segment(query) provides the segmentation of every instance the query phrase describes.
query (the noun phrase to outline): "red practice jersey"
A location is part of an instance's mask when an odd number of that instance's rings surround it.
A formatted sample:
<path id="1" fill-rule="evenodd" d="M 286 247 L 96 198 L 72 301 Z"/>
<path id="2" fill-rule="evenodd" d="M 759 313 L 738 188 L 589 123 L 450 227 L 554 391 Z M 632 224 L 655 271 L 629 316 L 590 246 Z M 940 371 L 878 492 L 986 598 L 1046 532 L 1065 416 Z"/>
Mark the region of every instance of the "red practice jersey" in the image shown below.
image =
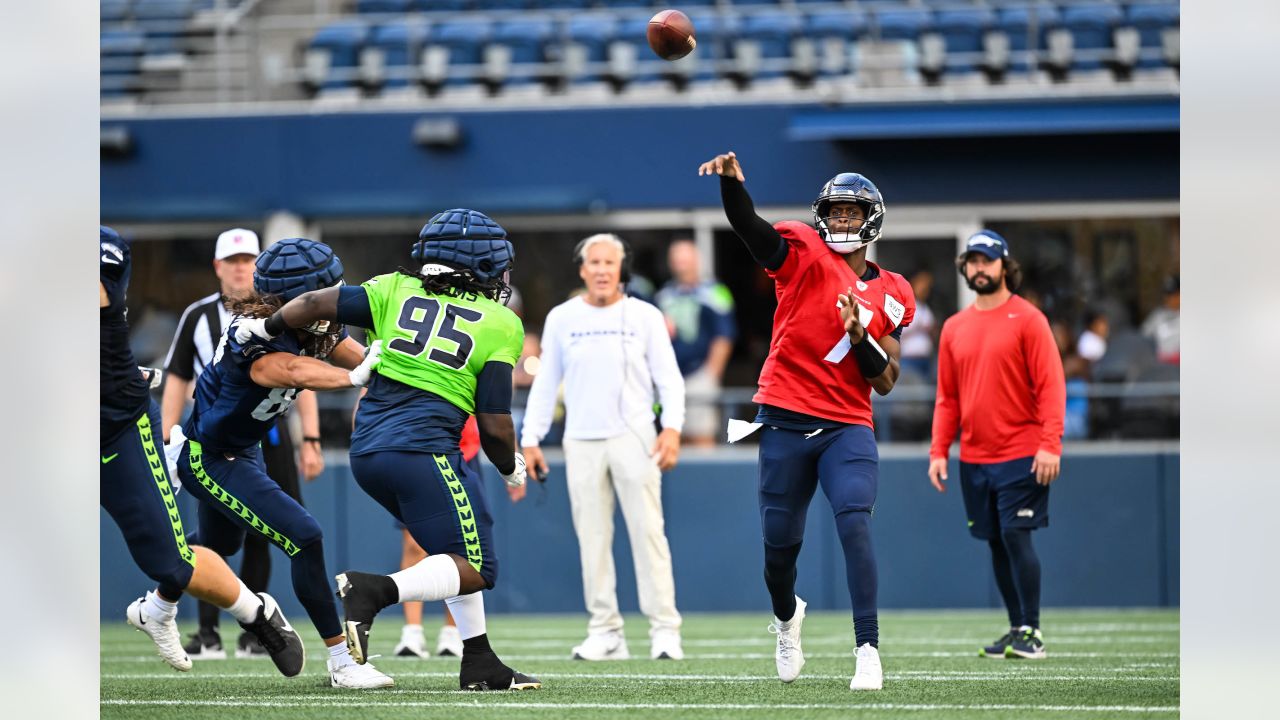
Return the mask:
<path id="1" fill-rule="evenodd" d="M 473 414 L 468 419 L 463 429 L 460 440 L 460 450 L 463 456 L 464 461 L 468 462 L 477 455 L 481 448 L 480 438 L 477 420 Z"/>
<path id="2" fill-rule="evenodd" d="M 784 263 L 775 271 L 767 271 L 775 281 L 778 306 L 775 312 L 770 350 L 759 377 L 759 389 L 752 401 L 839 422 L 873 427 L 869 382 L 863 377 L 854 358 L 837 307 L 837 295 L 852 287 L 863 317 L 871 317 L 865 325 L 872 338 L 878 339 L 911 322 L 916 308 L 912 287 L 902 276 L 878 267 L 879 277 L 866 282 L 859 279 L 841 256 L 831 250 L 810 225 L 788 220 L 773 226 L 790 246 Z"/>
<path id="3" fill-rule="evenodd" d="M 937 393 L 932 432 L 931 458 L 946 458 L 957 429 L 961 431 L 960 460 L 969 463 L 998 463 L 1031 456 L 1041 449 L 1061 455 L 1066 396 L 1063 366 L 1049 323 L 1040 309 L 1016 294 L 998 308 L 983 311 L 971 306 L 951 316 L 943 325 L 939 345 Z"/>

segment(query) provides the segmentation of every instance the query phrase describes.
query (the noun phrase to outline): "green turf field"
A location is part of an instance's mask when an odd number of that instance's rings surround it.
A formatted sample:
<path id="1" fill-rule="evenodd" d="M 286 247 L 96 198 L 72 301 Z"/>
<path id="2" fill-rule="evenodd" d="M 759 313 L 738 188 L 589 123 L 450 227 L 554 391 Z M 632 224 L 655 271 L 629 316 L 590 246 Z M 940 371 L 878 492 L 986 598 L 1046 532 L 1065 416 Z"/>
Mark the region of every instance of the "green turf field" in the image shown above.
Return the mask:
<path id="1" fill-rule="evenodd" d="M 481 694 L 457 692 L 457 659 L 376 658 L 373 663 L 397 679 L 393 689 L 352 692 L 328 688 L 319 640 L 307 634 L 308 664 L 301 677 L 284 680 L 267 660 L 198 661 L 191 673 L 175 673 L 157 657 L 149 638 L 120 622 L 103 624 L 101 639 L 102 718 L 298 718 L 444 718 L 473 720 L 527 717 L 584 720 L 626 712 L 628 718 L 732 718 L 742 720 L 785 718 L 1104 718 L 1177 716 L 1179 700 L 1178 611 L 1050 610 L 1043 614 L 1048 659 L 1036 662 L 980 659 L 976 649 L 1001 633 L 1003 614 L 989 611 L 887 612 L 881 616 L 881 652 L 886 674 L 884 691 L 853 693 L 847 688 L 853 669 L 851 624 L 846 613 L 810 613 L 805 621 L 803 641 L 807 662 L 799 681 L 785 686 L 776 679 L 768 614 L 687 614 L 684 620 L 685 661 L 576 662 L 568 659 L 569 649 L 583 637 L 585 616 L 495 616 L 488 623 L 493 646 L 510 665 L 544 680 L 541 691 Z M 399 617 L 392 616 L 375 626 L 373 652 L 389 653 L 399 635 Z M 627 636 L 633 656 L 648 658 L 647 626 L 641 617 L 628 617 Z M 291 621 L 302 630 L 306 616 Z M 224 619 L 224 633 L 235 626 Z"/>

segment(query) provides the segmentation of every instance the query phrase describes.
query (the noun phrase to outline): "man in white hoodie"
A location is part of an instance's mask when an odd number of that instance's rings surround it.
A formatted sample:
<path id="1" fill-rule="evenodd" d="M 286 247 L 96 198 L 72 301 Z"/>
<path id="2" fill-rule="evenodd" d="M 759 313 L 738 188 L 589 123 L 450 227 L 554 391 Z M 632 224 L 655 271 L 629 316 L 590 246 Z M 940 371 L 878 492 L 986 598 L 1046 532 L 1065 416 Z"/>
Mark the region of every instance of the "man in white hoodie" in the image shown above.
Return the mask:
<path id="1" fill-rule="evenodd" d="M 671 556 L 665 533 L 661 497 L 661 473 L 676 465 L 685 410 L 684 384 L 663 316 L 659 308 L 624 294 L 632 256 L 625 241 L 613 234 L 597 234 L 580 241 L 573 255 L 587 292 L 556 307 L 547 315 L 542 336 L 541 368 L 529 393 L 521 442 L 531 478 L 537 479 L 548 470 L 539 443 L 551 426 L 558 385 L 564 380 L 566 415 L 564 443 L 567 481 L 574 525 L 579 541 L 585 600 L 590 617 L 587 640 L 572 649 L 573 658 L 587 660 L 628 659 L 630 655 L 622 632 L 623 620 L 618 608 L 612 547 L 615 498 L 620 502 L 634 558 L 640 609 L 650 620 L 650 658 L 682 660 L 681 617 L 676 608 Z M 661 404 L 660 433 L 654 428 L 654 399 Z"/>

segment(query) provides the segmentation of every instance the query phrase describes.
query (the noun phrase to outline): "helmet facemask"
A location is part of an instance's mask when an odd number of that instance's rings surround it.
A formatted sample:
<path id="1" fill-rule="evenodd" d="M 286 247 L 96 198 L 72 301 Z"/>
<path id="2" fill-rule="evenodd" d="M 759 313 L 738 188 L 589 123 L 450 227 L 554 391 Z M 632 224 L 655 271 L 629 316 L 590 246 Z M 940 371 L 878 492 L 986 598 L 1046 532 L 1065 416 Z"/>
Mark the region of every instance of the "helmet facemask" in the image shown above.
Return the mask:
<path id="1" fill-rule="evenodd" d="M 862 249 L 880 237 L 879 228 L 884 215 L 883 205 L 854 200 L 845 200 L 837 198 L 819 203 L 819 208 L 815 213 L 815 226 L 820 236 L 831 250 L 840 254 L 850 254 Z M 855 204 L 863 210 L 864 218 L 856 230 L 851 229 L 839 231 L 833 229 L 834 221 L 841 219 L 828 214 L 832 205 L 843 202 Z"/>

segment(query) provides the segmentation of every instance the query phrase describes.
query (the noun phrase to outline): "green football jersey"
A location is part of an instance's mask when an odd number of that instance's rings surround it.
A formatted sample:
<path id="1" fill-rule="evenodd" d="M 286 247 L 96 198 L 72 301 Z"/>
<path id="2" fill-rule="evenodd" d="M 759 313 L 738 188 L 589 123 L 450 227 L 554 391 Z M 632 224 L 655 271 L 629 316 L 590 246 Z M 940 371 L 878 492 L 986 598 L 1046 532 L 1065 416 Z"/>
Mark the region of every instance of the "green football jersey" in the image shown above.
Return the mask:
<path id="1" fill-rule="evenodd" d="M 370 340 L 383 340 L 382 360 L 376 371 L 381 375 L 440 396 L 468 413 L 474 413 L 477 377 L 487 362 L 502 362 L 514 367 L 522 351 L 524 331 L 521 320 L 506 306 L 484 297 L 472 295 L 427 294 L 419 279 L 396 272 L 377 276 L 364 283 L 374 324 L 370 331 Z"/>

